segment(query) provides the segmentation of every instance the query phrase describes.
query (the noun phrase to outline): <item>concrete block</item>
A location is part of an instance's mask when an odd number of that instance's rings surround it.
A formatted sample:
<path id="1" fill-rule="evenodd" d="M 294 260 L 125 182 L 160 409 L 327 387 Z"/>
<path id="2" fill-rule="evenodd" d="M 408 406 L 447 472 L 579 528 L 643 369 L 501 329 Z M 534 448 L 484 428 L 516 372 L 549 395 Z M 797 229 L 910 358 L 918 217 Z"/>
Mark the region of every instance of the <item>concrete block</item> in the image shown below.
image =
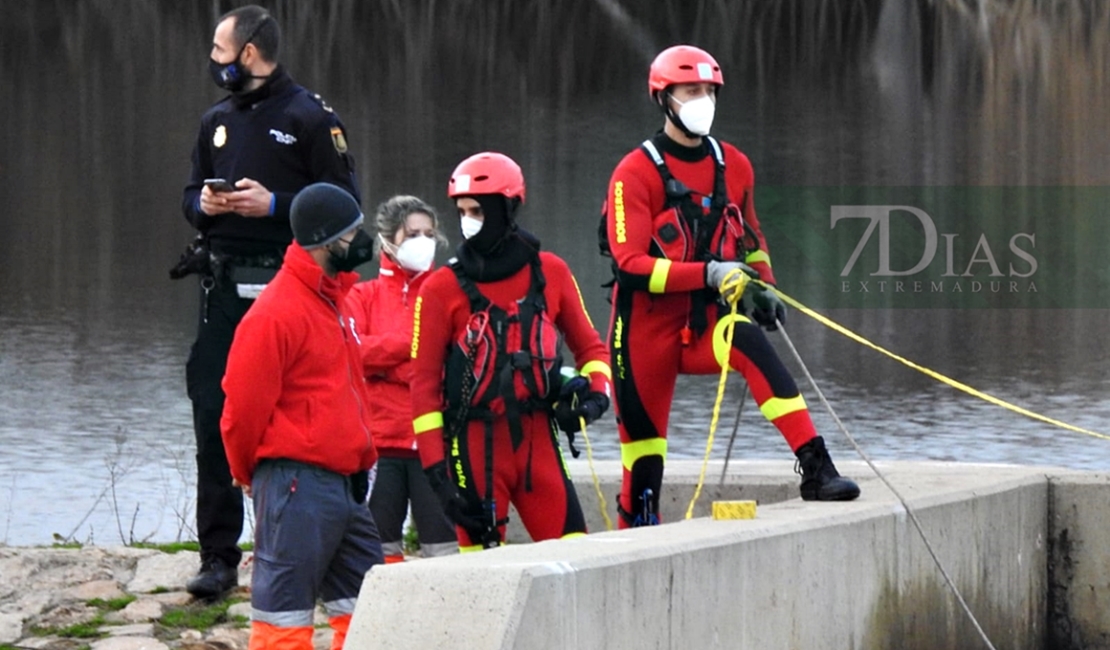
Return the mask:
<path id="1" fill-rule="evenodd" d="M 957 603 L 916 530 L 919 526 L 980 624 L 998 648 L 1041 650 L 1045 637 L 1048 487 L 1045 472 L 1036 468 L 928 463 L 879 463 L 880 468 L 911 505 L 913 517 L 884 485 L 866 477 L 864 465 L 837 464 L 865 484 L 861 499 L 847 503 L 809 503 L 796 498 L 760 506 L 758 519 L 721 521 L 699 518 L 654 527 L 592 534 L 582 538 L 505 546 L 484 552 L 374 568 L 366 577 L 348 639 L 354 648 L 452 647 L 541 649 L 546 648 L 893 648 L 981 647 L 982 643 L 971 620 Z M 769 466 L 740 464 L 736 469 L 752 476 L 763 471 L 796 494 L 796 479 L 788 462 Z M 673 472 L 672 482 L 697 472 L 697 462 Z"/>
<path id="2" fill-rule="evenodd" d="M 1110 650 L 1110 547 L 1107 543 L 1106 522 L 1110 520 L 1110 474 L 1068 473 L 1052 477 L 1050 484 L 1049 528 L 1052 551 L 1048 571 L 1049 634 L 1051 647 L 1063 650 Z"/>

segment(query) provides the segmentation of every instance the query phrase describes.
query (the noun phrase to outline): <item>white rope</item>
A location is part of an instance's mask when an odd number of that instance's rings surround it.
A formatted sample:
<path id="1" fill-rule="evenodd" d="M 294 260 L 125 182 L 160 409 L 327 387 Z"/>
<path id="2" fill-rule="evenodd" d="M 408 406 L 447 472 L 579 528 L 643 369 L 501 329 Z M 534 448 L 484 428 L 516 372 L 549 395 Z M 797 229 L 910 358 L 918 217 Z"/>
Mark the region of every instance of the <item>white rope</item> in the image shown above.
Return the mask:
<path id="1" fill-rule="evenodd" d="M 822 403 L 836 423 L 841 432 L 871 469 L 895 496 L 904 508 L 925 545 L 927 550 L 950 589 L 988 648 L 996 650 L 939 559 L 925 533 L 916 515 L 899 492 L 879 470 L 846 429 L 819 388 L 788 335 L 782 323 L 776 319 L 776 323 L 784 339 Z"/>

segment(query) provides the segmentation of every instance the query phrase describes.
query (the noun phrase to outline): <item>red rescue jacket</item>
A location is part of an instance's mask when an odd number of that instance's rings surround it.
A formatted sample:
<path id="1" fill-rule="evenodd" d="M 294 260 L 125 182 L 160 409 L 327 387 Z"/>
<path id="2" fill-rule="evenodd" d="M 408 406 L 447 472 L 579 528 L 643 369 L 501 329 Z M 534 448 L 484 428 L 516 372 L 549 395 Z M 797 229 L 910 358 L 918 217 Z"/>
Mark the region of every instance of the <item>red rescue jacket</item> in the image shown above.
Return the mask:
<path id="1" fill-rule="evenodd" d="M 259 459 L 280 458 L 300 461 L 346 475 L 372 466 L 377 457 L 371 434 L 367 389 L 363 378 L 360 342 L 353 314 L 346 308 L 345 297 L 358 278 L 357 273 L 342 273 L 330 279 L 310 255 L 296 243 L 288 246 L 281 269 L 237 326 L 222 384 L 226 399 L 221 420 L 221 430 L 232 476 L 241 483 L 249 484 Z"/>
<path id="2" fill-rule="evenodd" d="M 348 295 L 347 302 L 357 321 L 362 342 L 363 367 L 369 390 L 371 427 L 378 452 L 384 455 L 416 455 L 416 440 L 413 434 L 409 382 L 411 370 L 413 311 L 418 292 L 431 271 L 414 275 L 399 266 L 389 258 L 382 256 L 379 278 L 356 284 Z"/>

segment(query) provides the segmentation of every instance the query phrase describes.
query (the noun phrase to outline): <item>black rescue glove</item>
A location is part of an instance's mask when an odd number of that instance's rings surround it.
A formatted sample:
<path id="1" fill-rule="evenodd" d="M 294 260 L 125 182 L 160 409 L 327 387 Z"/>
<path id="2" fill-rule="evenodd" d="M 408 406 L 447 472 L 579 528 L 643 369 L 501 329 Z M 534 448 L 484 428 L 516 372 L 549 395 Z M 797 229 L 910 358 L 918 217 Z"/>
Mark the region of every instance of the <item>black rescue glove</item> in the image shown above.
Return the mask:
<path id="1" fill-rule="evenodd" d="M 569 434 L 579 432 L 581 428 L 580 417 L 585 419 L 587 426 L 598 419 L 608 410 L 610 403 L 609 397 L 603 393 L 589 390 L 590 383 L 587 378 L 579 375 L 564 383 L 560 393 L 559 401 L 555 404 L 554 415 L 556 422 L 560 429 Z"/>
<path id="2" fill-rule="evenodd" d="M 351 492 L 353 498 L 356 503 L 365 503 L 369 490 L 369 480 L 368 471 L 362 470 L 348 476 L 350 484 Z"/>
<path id="3" fill-rule="evenodd" d="M 784 324 L 786 319 L 786 306 L 771 286 L 759 284 L 756 290 L 750 291 L 751 307 L 749 313 L 754 321 L 768 331 L 774 331 L 778 329 L 777 322 Z"/>
<path id="4" fill-rule="evenodd" d="M 482 509 L 471 505 L 468 501 L 458 490 L 457 486 L 447 475 L 446 461 L 440 461 L 423 470 L 439 500 L 445 513 L 450 520 L 465 530 L 472 541 L 480 541 L 487 535 L 489 527 L 482 519 Z"/>

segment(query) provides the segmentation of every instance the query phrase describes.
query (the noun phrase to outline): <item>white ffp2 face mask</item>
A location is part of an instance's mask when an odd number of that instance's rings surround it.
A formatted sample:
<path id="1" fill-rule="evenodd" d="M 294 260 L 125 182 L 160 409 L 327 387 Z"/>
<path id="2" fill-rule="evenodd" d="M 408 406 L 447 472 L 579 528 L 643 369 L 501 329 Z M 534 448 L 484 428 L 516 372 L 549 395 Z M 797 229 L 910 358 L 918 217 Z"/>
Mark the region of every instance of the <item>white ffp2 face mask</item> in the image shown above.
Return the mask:
<path id="1" fill-rule="evenodd" d="M 397 247 L 395 258 L 398 264 L 403 268 L 410 271 L 420 273 L 430 269 L 434 261 L 437 243 L 435 238 L 421 235 L 406 239 Z"/>
<path id="2" fill-rule="evenodd" d="M 690 132 L 700 136 L 708 135 L 710 131 L 715 115 L 715 101 L 711 96 L 707 95 L 683 103 L 675 97 L 674 99 L 680 106 L 678 117 Z"/>
<path id="3" fill-rule="evenodd" d="M 464 239 L 469 239 L 477 234 L 481 229 L 484 221 L 467 216 L 461 216 L 460 219 L 462 235 L 463 235 Z"/>

